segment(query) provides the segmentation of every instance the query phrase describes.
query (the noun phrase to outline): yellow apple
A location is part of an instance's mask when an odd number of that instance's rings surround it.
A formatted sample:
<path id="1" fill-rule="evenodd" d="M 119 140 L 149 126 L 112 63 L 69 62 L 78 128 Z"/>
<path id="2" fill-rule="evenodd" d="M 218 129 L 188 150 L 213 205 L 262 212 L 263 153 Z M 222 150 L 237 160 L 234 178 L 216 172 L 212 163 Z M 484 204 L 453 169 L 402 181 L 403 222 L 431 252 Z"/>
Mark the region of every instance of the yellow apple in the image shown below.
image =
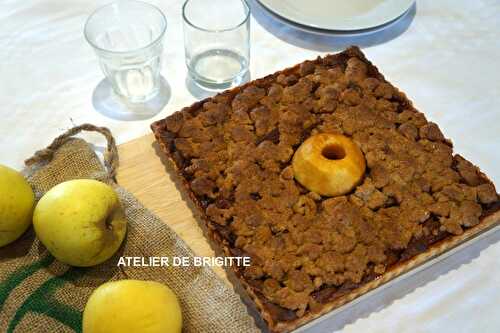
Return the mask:
<path id="1" fill-rule="evenodd" d="M 125 216 L 117 195 L 111 186 L 96 180 L 84 179 L 78 179 L 61 183 L 49 190 L 40 200 L 34 209 L 33 223 L 36 235 L 52 255 L 60 261 L 73 266 L 85 267 L 97 265 L 109 259 L 119 248 L 125 236 L 127 225 Z"/>
<path id="2" fill-rule="evenodd" d="M 0 165 L 0 247 L 7 245 L 20 237 L 28 228 L 31 224 L 35 197 L 32 189 L 22 174 L 6 166 Z"/>
<path id="3" fill-rule="evenodd" d="M 152 281 L 128 280 L 121 280 L 106 283 L 97 288 L 89 298 L 83 313 L 83 333 L 125 333 L 129 332 L 140 333 L 180 333 L 182 329 L 182 317 L 181 308 L 176 296 L 173 291 L 163 284 Z"/>

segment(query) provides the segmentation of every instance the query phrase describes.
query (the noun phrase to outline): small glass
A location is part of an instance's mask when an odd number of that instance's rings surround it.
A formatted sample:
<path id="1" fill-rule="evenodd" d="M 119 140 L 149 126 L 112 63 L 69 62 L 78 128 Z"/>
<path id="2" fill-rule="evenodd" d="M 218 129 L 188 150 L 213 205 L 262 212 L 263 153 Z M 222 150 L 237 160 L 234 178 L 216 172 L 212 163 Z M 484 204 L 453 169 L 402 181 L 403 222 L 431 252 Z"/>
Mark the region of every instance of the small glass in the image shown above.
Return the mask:
<path id="1" fill-rule="evenodd" d="M 143 103 L 157 95 L 160 90 L 160 83 L 161 56 L 163 49 L 163 39 L 167 25 L 167 21 L 161 10 L 154 6 L 143 2 L 131 0 L 120 0 L 97 9 L 88 19 L 85 25 L 84 34 L 88 42 L 95 50 L 103 72 L 108 79 L 115 93 L 133 103 Z"/>
<path id="2" fill-rule="evenodd" d="M 189 75 L 194 82 L 206 89 L 215 90 L 225 89 L 241 84 L 248 72 L 250 55 L 250 9 L 245 0 L 187 0 L 183 6 L 185 58 Z"/>

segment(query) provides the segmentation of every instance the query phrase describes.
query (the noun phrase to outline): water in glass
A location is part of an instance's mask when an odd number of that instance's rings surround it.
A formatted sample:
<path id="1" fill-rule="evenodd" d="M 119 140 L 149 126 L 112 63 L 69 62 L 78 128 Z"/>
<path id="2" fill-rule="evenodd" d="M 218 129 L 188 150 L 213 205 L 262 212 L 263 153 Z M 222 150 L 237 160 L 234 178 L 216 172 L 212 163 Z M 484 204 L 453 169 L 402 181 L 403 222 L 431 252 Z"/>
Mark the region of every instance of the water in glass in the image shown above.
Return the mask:
<path id="1" fill-rule="evenodd" d="M 196 80 L 200 80 L 208 84 L 214 84 L 218 85 L 226 83 L 234 84 L 235 78 L 236 80 L 241 79 L 248 69 L 248 63 L 246 57 L 234 51 L 226 49 L 210 49 L 194 56 L 190 59 L 189 66 L 191 73 L 197 76 Z"/>

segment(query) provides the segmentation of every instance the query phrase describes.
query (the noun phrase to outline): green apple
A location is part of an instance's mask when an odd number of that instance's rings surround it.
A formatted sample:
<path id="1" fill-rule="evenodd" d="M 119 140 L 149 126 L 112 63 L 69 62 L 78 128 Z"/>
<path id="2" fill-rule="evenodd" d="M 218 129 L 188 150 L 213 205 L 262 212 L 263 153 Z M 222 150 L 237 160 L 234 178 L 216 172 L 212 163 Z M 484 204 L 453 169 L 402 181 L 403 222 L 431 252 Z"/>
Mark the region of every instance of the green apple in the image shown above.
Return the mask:
<path id="1" fill-rule="evenodd" d="M 86 267 L 97 265 L 109 259 L 119 248 L 125 236 L 127 227 L 127 221 L 117 195 L 111 186 L 96 180 L 84 179 L 78 179 L 61 183 L 49 190 L 40 200 L 34 209 L 33 223 L 36 235 L 52 255 L 60 261 L 73 266 Z"/>
<path id="2" fill-rule="evenodd" d="M 6 166 L 0 165 L 0 247 L 7 245 L 20 237 L 28 228 L 31 224 L 32 220 L 32 216 L 35 199 L 33 191 L 31 187 L 22 174 Z"/>
<path id="3" fill-rule="evenodd" d="M 182 327 L 182 315 L 180 305 L 174 292 L 165 285 L 154 281 L 126 280 L 120 280 L 106 283 L 97 288 L 89 298 L 83 313 L 83 333 L 122 333 L 126 332 L 149 333 L 181 333 Z"/>

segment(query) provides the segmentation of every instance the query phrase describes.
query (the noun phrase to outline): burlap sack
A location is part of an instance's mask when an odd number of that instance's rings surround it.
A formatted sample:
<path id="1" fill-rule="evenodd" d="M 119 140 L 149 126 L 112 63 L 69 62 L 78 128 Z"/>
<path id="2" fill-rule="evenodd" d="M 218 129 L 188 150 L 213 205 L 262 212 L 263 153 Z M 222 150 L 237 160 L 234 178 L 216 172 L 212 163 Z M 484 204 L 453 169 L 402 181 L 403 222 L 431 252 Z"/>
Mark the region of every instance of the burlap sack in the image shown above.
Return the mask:
<path id="1" fill-rule="evenodd" d="M 89 125 L 82 125 L 57 138 L 49 148 L 39 152 L 27 162 L 32 166 L 26 168 L 25 173 L 35 191 L 37 199 L 58 183 L 75 178 L 94 178 L 111 184 L 119 195 L 128 219 L 128 233 L 119 253 L 105 263 L 92 268 L 73 268 L 59 262 L 52 257 L 36 238 L 32 229 L 12 244 L 0 249 L 0 332 L 82 332 L 82 312 L 88 298 L 93 290 L 103 283 L 111 280 L 132 279 L 153 280 L 164 283 L 173 289 L 181 300 L 184 323 L 184 332 L 205 332 L 209 333 L 234 332 L 259 332 L 237 294 L 215 275 L 211 269 L 202 267 L 117 267 L 119 256 L 181 256 L 193 256 L 191 250 L 169 227 L 149 212 L 130 194 L 116 184 L 113 180 L 117 164 L 116 146 L 109 130 Z M 103 166 L 89 144 L 80 139 L 69 138 L 82 130 L 99 131 L 108 138 L 108 150 L 105 156 L 107 171 Z"/>

